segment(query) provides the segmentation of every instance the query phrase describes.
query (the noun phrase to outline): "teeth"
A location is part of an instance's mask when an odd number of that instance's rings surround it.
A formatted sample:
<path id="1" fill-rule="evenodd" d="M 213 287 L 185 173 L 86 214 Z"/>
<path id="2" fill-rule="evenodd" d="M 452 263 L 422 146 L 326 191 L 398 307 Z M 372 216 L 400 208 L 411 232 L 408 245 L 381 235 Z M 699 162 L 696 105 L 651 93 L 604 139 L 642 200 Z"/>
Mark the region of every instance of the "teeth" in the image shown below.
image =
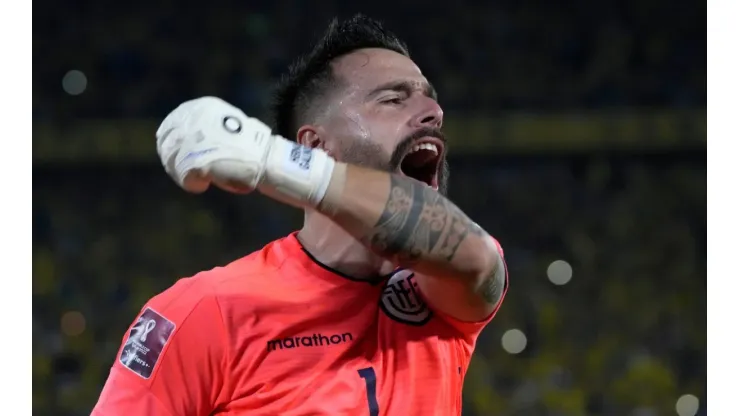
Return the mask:
<path id="1" fill-rule="evenodd" d="M 438 149 L 437 149 L 436 145 L 435 145 L 431 143 L 424 143 L 416 145 L 412 148 L 412 149 L 410 153 L 412 153 L 416 152 L 420 150 L 428 150 L 432 151 L 435 155 L 439 153 Z"/>

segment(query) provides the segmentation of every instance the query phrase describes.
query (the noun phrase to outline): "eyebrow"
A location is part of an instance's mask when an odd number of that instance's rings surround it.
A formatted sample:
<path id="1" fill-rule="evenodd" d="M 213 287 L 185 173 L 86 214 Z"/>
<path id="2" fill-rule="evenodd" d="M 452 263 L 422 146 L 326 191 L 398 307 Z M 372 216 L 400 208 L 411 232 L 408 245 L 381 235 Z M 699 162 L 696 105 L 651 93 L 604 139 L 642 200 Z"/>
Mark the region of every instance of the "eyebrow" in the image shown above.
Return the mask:
<path id="1" fill-rule="evenodd" d="M 402 81 L 392 81 L 381 85 L 375 88 L 368 94 L 368 98 L 372 98 L 385 91 L 392 91 L 409 93 L 409 94 L 416 90 L 421 86 L 424 94 L 428 97 L 437 100 L 437 92 L 431 83 L 425 82 L 419 82 L 400 80 Z"/>

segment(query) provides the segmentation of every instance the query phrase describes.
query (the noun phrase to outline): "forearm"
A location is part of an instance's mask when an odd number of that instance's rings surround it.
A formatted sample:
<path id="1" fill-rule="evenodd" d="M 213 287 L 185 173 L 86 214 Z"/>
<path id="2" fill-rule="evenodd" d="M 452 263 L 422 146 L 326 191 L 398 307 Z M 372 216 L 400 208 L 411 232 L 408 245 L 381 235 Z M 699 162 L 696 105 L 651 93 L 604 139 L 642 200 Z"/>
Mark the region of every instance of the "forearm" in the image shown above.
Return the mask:
<path id="1" fill-rule="evenodd" d="M 449 200 L 431 188 L 415 180 L 399 175 L 367 169 L 353 165 L 338 164 L 326 195 L 318 210 L 328 216 L 376 253 L 401 266 L 412 268 L 420 272 L 434 276 L 479 279 L 491 274 L 498 265 L 497 253 L 490 237 Z"/>

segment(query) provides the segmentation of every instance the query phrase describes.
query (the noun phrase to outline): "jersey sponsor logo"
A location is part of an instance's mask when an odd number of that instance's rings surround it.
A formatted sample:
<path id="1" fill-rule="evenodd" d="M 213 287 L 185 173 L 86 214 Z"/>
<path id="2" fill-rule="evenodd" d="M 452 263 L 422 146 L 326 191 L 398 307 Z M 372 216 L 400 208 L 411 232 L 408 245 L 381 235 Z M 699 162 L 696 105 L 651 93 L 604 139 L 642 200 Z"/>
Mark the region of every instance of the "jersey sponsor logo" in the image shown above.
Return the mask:
<path id="1" fill-rule="evenodd" d="M 130 330 L 119 358 L 120 363 L 144 379 L 148 379 L 151 375 L 156 364 L 164 348 L 175 328 L 175 324 L 150 308 L 146 308 L 137 320 Z"/>
<path id="2" fill-rule="evenodd" d="M 353 339 L 352 333 L 347 333 L 327 335 L 316 333 L 311 336 L 297 336 L 271 340 L 267 341 L 267 351 L 269 352 L 277 350 L 298 348 L 303 347 L 317 347 L 335 345 L 351 342 Z"/>
<path id="3" fill-rule="evenodd" d="M 414 273 L 408 270 L 400 270 L 390 277 L 385 287 L 381 296 L 380 306 L 384 313 L 394 320 L 407 324 L 420 326 L 428 322 L 432 315 L 431 311 L 420 296 L 418 286 L 414 278 Z"/>

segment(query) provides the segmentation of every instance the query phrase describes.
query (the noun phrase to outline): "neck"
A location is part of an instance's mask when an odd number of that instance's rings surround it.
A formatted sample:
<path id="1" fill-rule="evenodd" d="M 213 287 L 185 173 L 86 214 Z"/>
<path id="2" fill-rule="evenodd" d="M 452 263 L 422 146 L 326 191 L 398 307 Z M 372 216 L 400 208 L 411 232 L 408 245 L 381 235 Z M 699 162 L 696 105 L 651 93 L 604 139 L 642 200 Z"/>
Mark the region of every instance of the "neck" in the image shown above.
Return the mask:
<path id="1" fill-rule="evenodd" d="M 306 212 L 304 225 L 297 236 L 304 248 L 317 260 L 326 266 L 357 279 L 371 279 L 389 273 L 393 270 L 393 264 L 373 253 L 354 237 L 327 217 L 317 212 Z"/>

